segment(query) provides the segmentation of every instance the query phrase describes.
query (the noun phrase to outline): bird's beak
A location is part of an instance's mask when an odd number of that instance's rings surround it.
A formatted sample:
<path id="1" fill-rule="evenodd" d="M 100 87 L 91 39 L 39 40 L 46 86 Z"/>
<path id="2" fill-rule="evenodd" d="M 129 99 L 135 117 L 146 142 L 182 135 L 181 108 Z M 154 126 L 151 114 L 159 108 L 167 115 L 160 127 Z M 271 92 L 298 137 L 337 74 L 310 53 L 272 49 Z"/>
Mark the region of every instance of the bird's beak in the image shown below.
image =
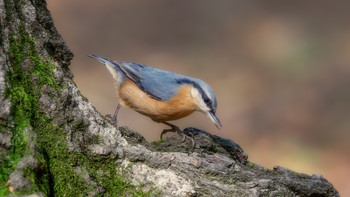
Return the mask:
<path id="1" fill-rule="evenodd" d="M 220 121 L 215 112 L 211 111 L 212 112 L 207 112 L 207 114 L 211 120 L 214 124 L 219 130 L 222 129 L 222 125 Z"/>

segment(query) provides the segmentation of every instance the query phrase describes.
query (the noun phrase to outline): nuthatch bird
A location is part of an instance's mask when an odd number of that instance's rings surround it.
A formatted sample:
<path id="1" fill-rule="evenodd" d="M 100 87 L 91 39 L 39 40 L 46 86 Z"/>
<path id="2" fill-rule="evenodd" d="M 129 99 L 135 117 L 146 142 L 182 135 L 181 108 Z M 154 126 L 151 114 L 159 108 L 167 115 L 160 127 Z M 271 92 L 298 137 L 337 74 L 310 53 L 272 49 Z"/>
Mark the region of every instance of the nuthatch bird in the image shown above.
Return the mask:
<path id="1" fill-rule="evenodd" d="M 89 56 L 103 63 L 107 68 L 116 82 L 115 85 L 119 98 L 119 104 L 111 120 L 117 125 L 117 116 L 120 106 L 126 106 L 146 116 L 150 117 L 153 121 L 165 124 L 171 127 L 171 129 L 165 129 L 161 134 L 161 139 L 163 134 L 171 131 L 174 132 L 183 133 L 178 127 L 167 122 L 168 121 L 180 119 L 191 114 L 196 111 L 205 112 L 218 129 L 223 128 L 216 114 L 217 104 L 216 98 L 213 91 L 207 83 L 199 79 L 186 76 L 136 63 L 114 61 L 93 55 Z"/>

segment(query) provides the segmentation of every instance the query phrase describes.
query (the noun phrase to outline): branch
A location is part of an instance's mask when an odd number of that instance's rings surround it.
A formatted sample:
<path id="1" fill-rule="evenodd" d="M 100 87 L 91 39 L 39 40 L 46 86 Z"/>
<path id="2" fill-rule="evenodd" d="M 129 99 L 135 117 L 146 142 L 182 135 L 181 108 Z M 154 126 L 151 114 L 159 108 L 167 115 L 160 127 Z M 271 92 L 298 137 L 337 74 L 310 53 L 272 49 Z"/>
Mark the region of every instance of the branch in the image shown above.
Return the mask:
<path id="1" fill-rule="evenodd" d="M 223 138 L 195 128 L 187 128 L 185 132 L 190 132 L 194 135 L 195 147 L 191 148 L 191 142 L 176 135 L 165 140 L 150 144 L 139 134 L 123 126 L 118 130 L 107 121 L 80 93 L 72 78 L 72 74 L 68 67 L 73 56 L 54 26 L 44 0 L 0 0 L 0 157 L 0 196 L 13 194 L 17 195 L 32 194 L 39 196 L 199 196 L 339 196 L 333 186 L 321 176 L 300 174 L 282 167 L 275 167 L 273 171 L 249 162 L 241 147 L 230 139 Z"/>

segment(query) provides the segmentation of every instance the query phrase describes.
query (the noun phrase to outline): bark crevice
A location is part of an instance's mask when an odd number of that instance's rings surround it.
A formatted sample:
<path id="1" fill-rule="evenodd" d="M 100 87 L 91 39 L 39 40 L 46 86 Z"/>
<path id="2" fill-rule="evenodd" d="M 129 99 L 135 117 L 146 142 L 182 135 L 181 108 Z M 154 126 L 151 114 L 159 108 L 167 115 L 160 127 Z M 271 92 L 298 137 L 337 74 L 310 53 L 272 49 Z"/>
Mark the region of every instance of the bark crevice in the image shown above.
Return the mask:
<path id="1" fill-rule="evenodd" d="M 192 150 L 190 141 L 183 141 L 178 135 L 150 144 L 139 134 L 125 127 L 116 130 L 80 93 L 72 78 L 72 74 L 68 67 L 73 55 L 55 28 L 51 17 L 44 0 L 0 0 L 0 159 L 0 196 L 30 194 L 41 196 L 75 196 L 79 195 L 90 196 L 248 196 L 339 196 L 333 186 L 321 176 L 300 174 L 279 166 L 272 170 L 249 162 L 242 148 L 232 140 L 212 135 L 207 132 L 193 128 L 186 129 L 195 134 L 196 147 Z"/>

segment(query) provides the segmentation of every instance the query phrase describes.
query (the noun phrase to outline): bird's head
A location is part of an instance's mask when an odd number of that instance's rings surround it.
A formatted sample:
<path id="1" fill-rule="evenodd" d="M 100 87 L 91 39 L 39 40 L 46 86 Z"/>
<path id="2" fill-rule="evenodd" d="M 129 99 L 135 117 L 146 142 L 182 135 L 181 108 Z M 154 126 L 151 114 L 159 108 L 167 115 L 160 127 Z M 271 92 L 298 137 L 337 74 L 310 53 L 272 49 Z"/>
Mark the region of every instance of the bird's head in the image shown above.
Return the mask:
<path id="1" fill-rule="evenodd" d="M 198 110 L 206 114 L 218 129 L 221 129 L 222 127 L 221 123 L 219 119 L 216 114 L 217 105 L 217 101 L 215 95 L 213 91 L 209 85 L 203 81 L 198 79 L 194 81 L 192 91 L 191 89 L 191 94 L 197 106 Z"/>

